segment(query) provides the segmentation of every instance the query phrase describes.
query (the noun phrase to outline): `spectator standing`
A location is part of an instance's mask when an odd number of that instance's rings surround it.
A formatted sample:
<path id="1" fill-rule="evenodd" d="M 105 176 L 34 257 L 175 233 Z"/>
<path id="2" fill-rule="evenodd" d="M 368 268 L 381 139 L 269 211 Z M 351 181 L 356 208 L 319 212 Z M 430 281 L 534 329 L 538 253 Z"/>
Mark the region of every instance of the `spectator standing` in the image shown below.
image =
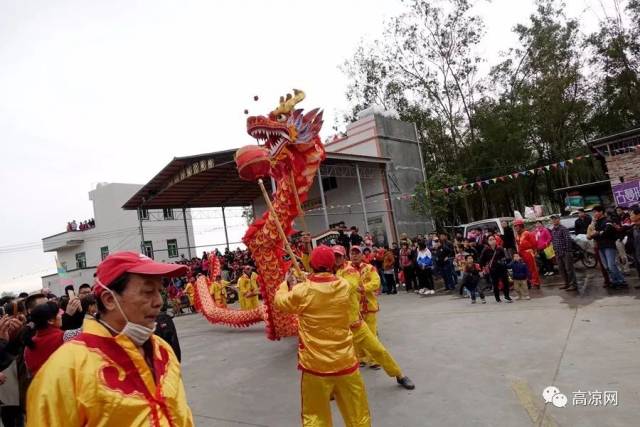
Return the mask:
<path id="1" fill-rule="evenodd" d="M 594 218 L 595 224 L 594 231 L 591 236 L 595 240 L 598 247 L 600 258 L 604 266 L 606 266 L 611 283 L 611 287 L 615 289 L 627 286 L 624 277 L 618 268 L 616 263 L 617 251 L 616 245 L 617 233 L 612 221 L 604 213 L 602 206 L 596 206 L 594 209 Z"/>
<path id="2" fill-rule="evenodd" d="M 351 241 L 349 236 L 345 233 L 346 227 L 342 224 L 340 224 L 338 228 L 338 232 L 339 234 L 337 238 L 337 244 L 344 246 L 348 253 L 351 245 Z"/>
<path id="3" fill-rule="evenodd" d="M 415 253 L 412 248 L 409 247 L 409 243 L 405 240 L 401 242 L 400 257 L 399 264 L 400 262 L 400 267 L 403 273 L 405 286 L 406 291 L 409 292 L 413 290 L 418 288 L 416 281 L 415 262 Z"/>
<path id="4" fill-rule="evenodd" d="M 578 209 L 578 217 L 575 221 L 574 226 L 574 233 L 577 235 L 586 235 L 588 228 L 592 221 L 591 217 L 585 213 L 584 209 L 580 208 L 582 209 Z"/>
<path id="5" fill-rule="evenodd" d="M 541 269 L 541 273 L 545 276 L 550 276 L 554 274 L 553 264 L 545 251 L 551 243 L 552 239 L 550 231 L 547 229 L 541 221 L 537 221 L 534 233 L 536 239 L 537 245 L 538 257 L 540 261 Z"/>
<path id="6" fill-rule="evenodd" d="M 488 244 L 484 249 L 480 256 L 480 264 L 485 272 L 490 276 L 493 287 L 496 302 L 500 303 L 500 283 L 502 283 L 502 289 L 504 296 L 505 302 L 509 303 L 513 302 L 509 295 L 509 290 L 510 284 L 505 263 L 506 257 L 504 249 L 497 246 L 497 242 L 494 236 L 490 236 L 488 239 Z"/>
<path id="7" fill-rule="evenodd" d="M 507 256 L 507 258 L 511 259 L 516 250 L 515 239 L 514 231 L 513 230 L 506 221 L 501 221 L 501 225 L 503 230 L 502 237 L 503 243 L 503 247 Z"/>
<path id="8" fill-rule="evenodd" d="M 384 280 L 386 285 L 387 294 L 397 294 L 397 288 L 395 278 L 395 258 L 391 250 L 387 250 L 384 255 L 382 266 L 384 276 Z"/>
<path id="9" fill-rule="evenodd" d="M 417 292 L 423 295 L 430 295 L 435 294 L 433 278 L 433 260 L 432 253 L 428 248 L 425 242 L 421 240 L 418 243 L 418 250 L 416 254 L 416 270 L 418 282 L 418 290 Z"/>
<path id="10" fill-rule="evenodd" d="M 30 315 L 31 324 L 26 331 L 24 335 L 24 340 L 25 346 L 24 357 L 26 365 L 31 377 L 35 376 L 40 368 L 59 347 L 65 342 L 80 334 L 80 330 L 67 331 L 65 332 L 60 329 L 61 323 L 61 318 L 58 305 L 52 301 L 46 301 L 48 302 L 35 306 Z"/>
<path id="11" fill-rule="evenodd" d="M 560 217 L 556 215 L 551 216 L 553 226 L 551 230 L 553 247 L 557 264 L 564 282 L 564 286 L 560 288 L 569 291 L 578 291 L 577 282 L 574 267 L 574 261 L 572 251 L 572 244 L 573 242 L 568 230 L 560 222 Z"/>
<path id="12" fill-rule="evenodd" d="M 628 246 L 630 246 L 630 253 L 633 254 L 634 262 L 636 268 L 640 278 L 640 206 L 635 205 L 630 212 L 630 219 L 633 225 L 629 230 L 627 234 L 627 238 Z M 640 290 L 640 284 L 634 287 Z"/>
<path id="13" fill-rule="evenodd" d="M 350 242 L 352 246 L 362 246 L 363 242 L 363 238 L 358 233 L 359 231 L 357 227 L 353 226 L 351 227 Z"/>
<path id="14" fill-rule="evenodd" d="M 455 254 L 455 250 L 453 244 L 449 241 L 447 233 L 441 233 L 439 237 L 440 243 L 442 250 L 441 255 L 444 256 L 444 263 L 442 271 L 442 274 L 445 281 L 445 284 L 449 290 L 454 290 L 456 286 L 457 282 L 457 278 L 454 267 Z"/>

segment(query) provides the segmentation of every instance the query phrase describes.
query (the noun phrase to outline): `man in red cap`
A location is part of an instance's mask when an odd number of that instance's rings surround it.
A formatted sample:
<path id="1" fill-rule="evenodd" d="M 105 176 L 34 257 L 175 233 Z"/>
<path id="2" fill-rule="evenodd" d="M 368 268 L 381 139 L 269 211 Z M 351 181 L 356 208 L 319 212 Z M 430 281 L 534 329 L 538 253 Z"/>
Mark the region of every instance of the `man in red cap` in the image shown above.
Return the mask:
<path id="1" fill-rule="evenodd" d="M 537 241 L 534 234 L 526 230 L 524 220 L 520 219 L 516 219 L 513 224 L 516 232 L 516 240 L 518 252 L 523 261 L 527 264 L 531 277 L 530 281 L 532 286 L 539 289 L 540 287 L 540 277 L 535 258 L 537 246 Z M 503 285 L 508 286 L 508 283 Z"/>
<path id="2" fill-rule="evenodd" d="M 330 399 L 334 395 L 346 427 L 364 427 L 371 426 L 371 421 L 365 387 L 359 369 L 351 332 L 349 311 L 352 289 L 346 280 L 336 277 L 333 273 L 335 261 L 333 250 L 326 246 L 319 246 L 311 252 L 309 263 L 313 272 L 306 280 L 292 286 L 289 279 L 281 285 L 275 296 L 274 305 L 277 310 L 298 315 L 299 326 L 298 367 L 302 371 L 301 386 L 302 425 L 310 427 L 332 426 Z"/>
<path id="3" fill-rule="evenodd" d="M 349 312 L 350 326 L 353 337 L 354 345 L 357 353 L 365 354 L 368 358 L 373 359 L 375 363 L 380 364 L 387 374 L 391 377 L 395 377 L 398 383 L 403 387 L 410 390 L 416 387 L 409 378 L 403 374 L 398 364 L 380 341 L 377 336 L 372 333 L 368 326 L 364 321 L 360 312 L 360 294 L 359 289 L 361 285 L 361 280 L 359 272 L 345 261 L 346 255 L 346 251 L 343 246 L 337 245 L 333 247 L 335 262 L 335 268 L 337 276 L 346 280 L 351 287 L 352 295 Z"/>
<path id="4" fill-rule="evenodd" d="M 187 404 L 178 361 L 171 347 L 163 340 L 153 335 L 157 318 L 162 306 L 162 277 L 175 277 L 186 273 L 187 267 L 183 265 L 158 263 L 141 254 L 133 252 L 116 252 L 98 264 L 94 288 L 98 309 L 97 318 L 84 320 L 82 335 L 57 350 L 38 372 L 29 388 L 27 402 L 28 426 L 66 427 L 95 426 L 149 426 L 158 427 L 165 426 L 186 427 L 194 425 L 191 411 Z"/>

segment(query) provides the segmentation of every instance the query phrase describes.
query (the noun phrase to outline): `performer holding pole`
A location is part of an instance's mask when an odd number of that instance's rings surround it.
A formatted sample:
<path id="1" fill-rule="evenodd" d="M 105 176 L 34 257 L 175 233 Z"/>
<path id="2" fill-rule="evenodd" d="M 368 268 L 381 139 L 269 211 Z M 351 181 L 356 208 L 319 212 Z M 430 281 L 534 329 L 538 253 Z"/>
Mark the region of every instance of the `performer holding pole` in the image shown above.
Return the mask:
<path id="1" fill-rule="evenodd" d="M 365 387 L 359 370 L 352 337 L 349 314 L 351 287 L 347 281 L 337 277 L 332 273 L 335 263 L 333 250 L 325 245 L 312 250 L 310 263 L 313 273 L 306 280 L 293 286 L 288 281 L 281 285 L 275 296 L 274 305 L 277 310 L 298 315 L 299 327 L 298 366 L 302 372 L 301 387 L 302 425 L 306 427 L 332 426 L 330 400 L 334 395 L 346 427 L 371 427 L 371 420 Z"/>

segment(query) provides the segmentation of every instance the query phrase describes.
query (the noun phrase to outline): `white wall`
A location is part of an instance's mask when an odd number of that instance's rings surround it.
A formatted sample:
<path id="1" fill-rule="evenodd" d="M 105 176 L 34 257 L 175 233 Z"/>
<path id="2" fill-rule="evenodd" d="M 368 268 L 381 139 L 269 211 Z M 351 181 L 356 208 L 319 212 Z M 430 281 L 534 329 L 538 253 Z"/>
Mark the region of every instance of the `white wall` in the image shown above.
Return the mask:
<path id="1" fill-rule="evenodd" d="M 114 184 L 99 184 L 97 188 L 89 193 L 89 199 L 93 202 L 96 227 L 87 231 L 66 232 L 42 240 L 45 251 L 69 240 L 83 240 L 80 245 L 64 248 L 56 251 L 58 259 L 69 270 L 76 270 L 76 254 L 84 252 L 86 257 L 86 267 L 96 267 L 101 260 L 101 247 L 107 246 L 110 253 L 126 250 L 140 252 L 141 238 L 137 211 L 125 211 L 120 207 L 143 186 L 135 184 Z M 154 249 L 154 258 L 159 261 L 171 262 L 179 259 L 180 253 L 188 257 L 187 242 L 181 209 L 174 209 L 174 220 L 163 220 L 163 210 L 149 210 L 149 220 L 143 221 L 144 235 L 145 241 L 151 241 Z M 84 282 L 93 283 L 93 269 L 78 271 L 70 271 L 69 275 L 73 278 L 77 286 Z M 178 257 L 168 258 L 167 243 L 168 239 L 176 239 L 179 247 Z M 194 246 L 194 234 L 189 210 L 187 210 L 187 223 L 190 245 Z M 42 286 L 55 286 L 55 279 L 44 276 Z M 196 251 L 192 249 L 192 255 L 196 256 Z"/>

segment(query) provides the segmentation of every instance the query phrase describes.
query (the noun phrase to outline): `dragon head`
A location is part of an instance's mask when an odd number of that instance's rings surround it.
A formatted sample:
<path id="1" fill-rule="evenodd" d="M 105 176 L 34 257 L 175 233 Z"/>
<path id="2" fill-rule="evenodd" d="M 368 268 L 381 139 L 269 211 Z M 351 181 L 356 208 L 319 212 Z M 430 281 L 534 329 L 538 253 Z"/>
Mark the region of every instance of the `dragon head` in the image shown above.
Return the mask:
<path id="1" fill-rule="evenodd" d="M 265 146 L 269 152 L 272 164 L 276 168 L 286 160 L 295 160 L 298 154 L 305 152 L 317 144 L 321 144 L 319 136 L 319 132 L 323 123 L 322 117 L 323 113 L 317 108 L 303 115 L 303 109 L 295 109 L 296 104 L 302 101 L 305 97 L 304 91 L 293 89 L 294 95 L 288 94 L 284 97 L 280 97 L 280 102 L 277 108 L 270 112 L 268 116 L 251 116 L 247 118 L 247 133 Z"/>

